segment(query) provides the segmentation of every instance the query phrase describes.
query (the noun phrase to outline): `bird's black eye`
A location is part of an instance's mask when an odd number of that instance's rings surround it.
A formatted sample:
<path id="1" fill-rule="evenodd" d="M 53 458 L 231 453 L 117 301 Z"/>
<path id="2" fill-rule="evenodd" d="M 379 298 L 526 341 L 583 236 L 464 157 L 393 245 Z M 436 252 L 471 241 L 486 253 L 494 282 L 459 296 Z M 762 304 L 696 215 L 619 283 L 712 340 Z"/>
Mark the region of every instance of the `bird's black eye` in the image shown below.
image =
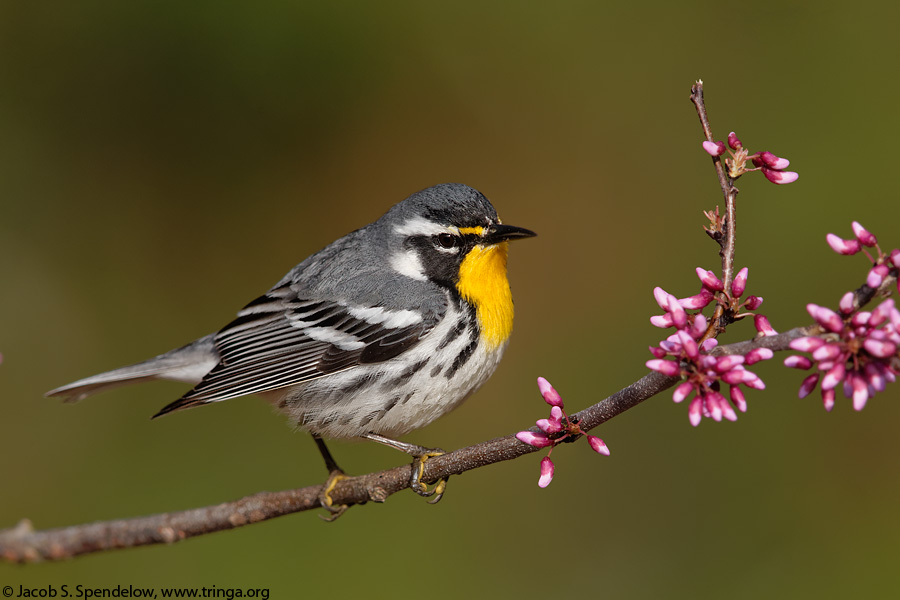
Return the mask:
<path id="1" fill-rule="evenodd" d="M 450 249 L 455 247 L 458 245 L 459 239 L 455 236 L 449 233 L 442 233 L 435 236 L 437 244 L 441 247 L 446 249 Z"/>

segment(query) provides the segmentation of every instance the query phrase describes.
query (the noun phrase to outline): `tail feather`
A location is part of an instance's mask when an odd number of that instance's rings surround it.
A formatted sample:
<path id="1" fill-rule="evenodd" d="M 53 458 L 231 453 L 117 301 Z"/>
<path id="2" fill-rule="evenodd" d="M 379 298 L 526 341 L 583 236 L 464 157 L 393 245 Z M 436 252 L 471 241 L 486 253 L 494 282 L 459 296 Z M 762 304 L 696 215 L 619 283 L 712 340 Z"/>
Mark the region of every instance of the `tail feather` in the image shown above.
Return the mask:
<path id="1" fill-rule="evenodd" d="M 60 397 L 65 402 L 76 402 L 96 393 L 135 383 L 158 379 L 173 380 L 196 384 L 217 364 L 218 358 L 214 344 L 214 333 L 187 345 L 139 363 L 88 377 L 57 388 L 46 393 L 45 397 Z"/>

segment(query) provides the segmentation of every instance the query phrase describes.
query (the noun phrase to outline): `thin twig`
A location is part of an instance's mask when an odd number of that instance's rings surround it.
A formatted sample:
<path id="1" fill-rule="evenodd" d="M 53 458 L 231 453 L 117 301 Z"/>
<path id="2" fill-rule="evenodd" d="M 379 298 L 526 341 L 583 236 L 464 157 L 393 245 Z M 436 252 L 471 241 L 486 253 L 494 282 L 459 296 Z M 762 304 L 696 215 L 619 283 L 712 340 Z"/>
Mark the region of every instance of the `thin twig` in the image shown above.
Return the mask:
<path id="1" fill-rule="evenodd" d="M 718 293 L 719 301 L 710 323 L 710 327 L 702 339 L 713 337 L 724 331 L 726 324 L 723 320 L 734 275 L 735 244 L 736 238 L 736 197 L 739 191 L 734 185 L 734 180 L 728 176 L 719 156 L 712 157 L 725 202 L 725 216 L 722 235 L 718 240 L 721 247 L 720 252 L 725 292 Z M 707 141 L 714 141 L 705 105 L 703 93 L 703 82 L 698 80 L 692 87 L 690 99 L 695 106 Z"/>

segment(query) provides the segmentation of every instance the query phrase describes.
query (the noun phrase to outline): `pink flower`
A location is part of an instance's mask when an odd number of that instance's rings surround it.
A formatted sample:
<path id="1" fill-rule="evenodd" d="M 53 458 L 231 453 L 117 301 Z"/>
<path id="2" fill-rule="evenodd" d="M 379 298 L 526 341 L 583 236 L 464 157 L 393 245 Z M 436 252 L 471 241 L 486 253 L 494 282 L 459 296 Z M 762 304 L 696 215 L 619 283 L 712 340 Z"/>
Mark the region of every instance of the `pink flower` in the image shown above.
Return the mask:
<path id="1" fill-rule="evenodd" d="M 778 157 L 772 153 L 767 151 L 763 151 L 752 157 L 752 161 L 756 167 L 766 167 L 773 170 L 781 171 L 789 167 L 790 161 L 786 159 Z"/>
<path id="2" fill-rule="evenodd" d="M 529 431 L 521 431 L 516 434 L 517 439 L 527 444 L 537 448 L 552 446 L 553 442 L 546 433 L 536 433 Z"/>
<path id="3" fill-rule="evenodd" d="M 559 394 L 547 380 L 542 377 L 538 377 L 537 381 L 540 392 L 545 401 L 552 406 L 557 406 L 561 408 L 563 407 L 563 403 Z"/>
<path id="4" fill-rule="evenodd" d="M 795 172 L 787 171 L 783 171 L 762 167 L 760 169 L 765 177 L 771 182 L 779 185 L 792 183 L 798 180 L 799 174 Z"/>
<path id="5" fill-rule="evenodd" d="M 785 358 L 785 366 L 803 369 L 815 367 L 817 372 L 807 377 L 800 386 L 799 398 L 807 397 L 821 381 L 823 405 L 829 412 L 834 406 L 836 389 L 842 388 L 846 397 L 852 399 L 854 410 L 861 410 L 878 391 L 883 391 L 887 382 L 893 382 L 898 372 L 895 366 L 900 346 L 900 313 L 891 298 L 884 300 L 874 311 L 852 313 L 854 302 L 844 295 L 841 300 L 841 311 L 845 316 L 844 320 L 829 309 L 812 304 L 807 307 L 811 315 L 826 332 L 827 337 L 809 336 L 793 340 L 790 345 L 792 349 L 811 354 L 811 360 L 803 355 Z"/>
<path id="6" fill-rule="evenodd" d="M 855 236 L 860 243 L 868 247 L 873 247 L 877 245 L 877 238 L 860 224 L 859 222 L 853 220 L 851 226 Z"/>
<path id="7" fill-rule="evenodd" d="M 540 431 L 527 430 L 518 432 L 515 437 L 520 441 L 536 448 L 551 448 L 541 462 L 541 473 L 538 485 L 543 488 L 548 486 L 554 476 L 555 466 L 549 457 L 554 447 L 560 443 L 576 439 L 581 436 L 585 436 L 593 450 L 598 453 L 609 456 L 610 452 L 603 440 L 595 436 L 587 435 L 577 422 L 570 418 L 563 409 L 563 402 L 559 394 L 544 377 L 538 377 L 538 386 L 545 401 L 552 406 L 549 419 L 539 419 L 536 424 Z"/>
<path id="8" fill-rule="evenodd" d="M 727 149 L 724 143 L 720 141 L 716 142 L 710 141 L 704 141 L 702 144 L 703 149 L 709 154 L 714 157 L 720 156 L 725 153 Z"/>
<path id="9" fill-rule="evenodd" d="M 768 319 L 763 315 L 754 315 L 754 324 L 760 336 L 768 336 L 777 335 L 778 332 L 772 327 Z"/>
<path id="10" fill-rule="evenodd" d="M 610 455 L 610 451 L 604 442 L 599 437 L 588 435 L 587 438 L 592 449 L 596 452 L 603 455 L 608 456 Z"/>
<path id="11" fill-rule="evenodd" d="M 797 181 L 799 175 L 795 172 L 784 170 L 790 165 L 790 161 L 767 151 L 760 152 L 751 155 L 744 147 L 734 132 L 730 132 L 727 139 L 727 147 L 722 141 L 706 141 L 702 143 L 703 149 L 712 156 L 718 157 L 728 153 L 729 157 L 724 159 L 730 178 L 736 179 L 745 173 L 753 171 L 761 171 L 770 182 L 777 184 L 787 184 Z M 755 168 L 748 168 L 747 161 L 751 161 Z"/>
<path id="12" fill-rule="evenodd" d="M 845 240 L 832 233 L 826 235 L 826 240 L 830 247 L 837 253 L 845 255 L 850 255 L 855 254 L 861 250 L 861 245 L 859 241 L 855 239 L 851 240 Z"/>
<path id="13" fill-rule="evenodd" d="M 540 476 L 538 484 L 540 488 L 546 488 L 552 481 L 555 469 L 555 465 L 547 455 L 541 460 L 540 467 Z"/>

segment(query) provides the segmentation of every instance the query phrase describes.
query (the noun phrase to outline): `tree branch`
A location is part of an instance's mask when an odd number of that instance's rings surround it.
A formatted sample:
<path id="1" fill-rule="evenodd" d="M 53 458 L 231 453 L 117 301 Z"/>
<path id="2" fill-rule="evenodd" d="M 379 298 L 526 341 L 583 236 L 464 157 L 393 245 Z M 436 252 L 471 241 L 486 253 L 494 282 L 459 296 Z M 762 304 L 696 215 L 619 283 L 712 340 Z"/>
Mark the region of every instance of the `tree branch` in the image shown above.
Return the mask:
<path id="1" fill-rule="evenodd" d="M 0 531 L 0 555 L 6 562 L 29 562 L 65 559 L 88 553 L 153 544 L 172 543 L 196 536 L 239 527 L 298 512 L 319 508 L 322 485 L 275 492 L 262 492 L 234 501 L 206 507 L 134 518 L 99 522 L 41 531 L 34 530 L 26 518 L 17 527 Z M 519 441 L 511 434 L 428 459 L 422 480 L 429 482 L 532 453 L 538 449 Z M 636 382 L 592 406 L 572 416 L 586 432 L 676 384 L 679 379 L 651 372 Z M 411 466 L 405 465 L 388 470 L 344 479 L 338 483 L 331 495 L 336 505 L 351 505 L 385 501 L 391 495 L 410 486 Z M 765 347 L 784 351 L 791 340 L 807 334 L 807 329 L 799 328 L 778 335 L 718 348 L 721 353 L 745 352 L 754 347 Z"/>

